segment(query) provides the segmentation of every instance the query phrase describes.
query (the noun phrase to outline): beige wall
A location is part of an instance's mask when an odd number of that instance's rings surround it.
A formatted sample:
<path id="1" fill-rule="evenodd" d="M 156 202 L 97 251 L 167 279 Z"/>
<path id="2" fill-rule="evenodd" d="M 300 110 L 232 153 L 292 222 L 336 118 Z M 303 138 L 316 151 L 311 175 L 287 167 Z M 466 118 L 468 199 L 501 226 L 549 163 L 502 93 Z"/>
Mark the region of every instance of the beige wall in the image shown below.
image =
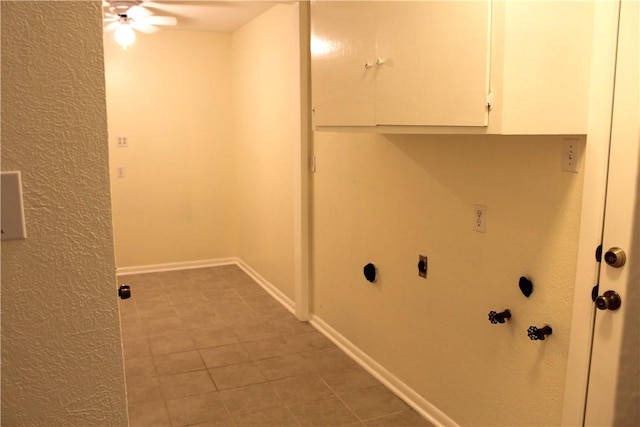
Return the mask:
<path id="1" fill-rule="evenodd" d="M 235 213 L 238 256 L 288 297 L 293 300 L 294 250 L 294 157 L 300 142 L 300 77 L 298 4 L 275 6 L 234 33 L 232 40 L 233 64 L 233 79 L 235 172 L 237 179 Z"/>
<path id="2" fill-rule="evenodd" d="M 139 34 L 134 45 L 126 50 L 117 45 L 110 34 L 105 37 L 105 53 L 111 176 L 117 267 L 128 267 L 212 259 L 234 255 L 233 213 L 232 209 L 234 180 L 231 94 L 230 35 L 195 32 L 162 31 L 151 35 Z M 119 136 L 128 136 L 129 148 L 115 148 Z M 117 167 L 124 167 L 125 178 L 117 178 Z"/>
<path id="3" fill-rule="evenodd" d="M 127 419 L 113 252 L 108 175 L 107 133 L 103 65 L 100 2 L 6 2 L 2 1 L 2 170 L 22 170 L 27 239 L 2 242 L 2 425 L 73 425 L 82 426 L 127 425 Z"/>
<path id="4" fill-rule="evenodd" d="M 560 171 L 562 137 L 414 136 L 316 132 L 314 137 L 317 171 L 314 177 L 314 265 L 313 310 L 315 314 L 460 425 L 560 425 L 573 297 L 583 175 Z M 527 336 L 527 327 L 552 325 L 554 333 L 547 341 L 533 342 Z M 487 228 L 484 234 L 473 230 L 475 204 L 487 205 Z M 514 317 L 505 325 L 492 325 L 488 320 L 489 310 L 501 311 L 509 307 Z M 372 285 L 363 278 L 362 267 L 372 261 L 379 268 L 379 280 Z M 534 282 L 534 292 L 528 300 L 519 292 L 518 281 L 523 274 Z M 428 279 L 418 278 L 418 254 L 428 255 Z"/>
<path id="5" fill-rule="evenodd" d="M 108 36 L 105 45 L 111 174 L 117 266 L 129 267 L 238 257 L 290 298 L 294 299 L 293 272 L 294 157 L 300 137 L 300 101 L 298 5 L 277 5 L 232 34 L 165 31 L 148 36 L 140 35 L 133 46 L 124 51 Z M 116 148 L 117 136 L 128 136 L 129 148 Z M 117 178 L 118 167 L 124 167 L 125 178 Z"/>

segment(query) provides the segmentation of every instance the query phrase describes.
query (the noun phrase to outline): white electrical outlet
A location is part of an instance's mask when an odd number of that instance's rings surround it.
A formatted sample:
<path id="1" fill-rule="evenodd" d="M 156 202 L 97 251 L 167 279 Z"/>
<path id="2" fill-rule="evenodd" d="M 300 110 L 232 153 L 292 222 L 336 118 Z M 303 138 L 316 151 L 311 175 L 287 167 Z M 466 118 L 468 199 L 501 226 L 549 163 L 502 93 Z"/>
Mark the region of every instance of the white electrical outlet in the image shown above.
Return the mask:
<path id="1" fill-rule="evenodd" d="M 474 214 L 473 218 L 474 220 L 474 227 L 475 231 L 480 232 L 485 232 L 486 228 L 487 214 L 487 206 L 477 204 L 474 208 Z"/>
<path id="2" fill-rule="evenodd" d="M 117 147 L 120 148 L 127 148 L 128 146 L 128 138 L 125 136 L 119 136 L 117 139 Z"/>
<path id="3" fill-rule="evenodd" d="M 570 139 L 568 138 L 563 141 L 562 157 L 561 159 L 562 167 L 563 171 L 578 173 L 578 165 L 581 152 L 580 147 L 580 139 Z"/>

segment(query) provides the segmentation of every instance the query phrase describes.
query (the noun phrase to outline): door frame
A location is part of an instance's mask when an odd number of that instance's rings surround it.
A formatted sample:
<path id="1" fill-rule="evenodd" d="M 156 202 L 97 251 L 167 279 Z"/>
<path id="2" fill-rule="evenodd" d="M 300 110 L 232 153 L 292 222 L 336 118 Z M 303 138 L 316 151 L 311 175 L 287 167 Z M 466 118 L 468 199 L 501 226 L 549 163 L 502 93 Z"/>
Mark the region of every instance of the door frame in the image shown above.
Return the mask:
<path id="1" fill-rule="evenodd" d="M 591 296 L 591 291 L 598 279 L 598 270 L 595 255 L 596 248 L 601 244 L 604 218 L 604 212 L 608 166 L 608 155 L 612 122 L 615 67 L 617 48 L 618 24 L 621 0 L 603 2 L 594 0 L 594 25 L 590 85 L 590 95 L 584 170 L 584 187 L 582 204 L 577 266 L 574 293 L 574 297 L 562 420 L 562 425 L 583 425 L 585 412 L 592 342 L 592 334 L 595 317 L 595 309 Z"/>
<path id="2" fill-rule="evenodd" d="M 294 304 L 295 316 L 301 321 L 308 321 L 310 317 L 311 258 L 311 246 L 312 242 L 311 229 L 311 199 L 310 156 L 312 152 L 311 97 L 310 44 L 310 5 L 308 1 L 299 1 L 299 41 L 300 47 L 299 55 L 300 71 L 300 143 L 297 148 L 294 166 L 294 254 Z"/>

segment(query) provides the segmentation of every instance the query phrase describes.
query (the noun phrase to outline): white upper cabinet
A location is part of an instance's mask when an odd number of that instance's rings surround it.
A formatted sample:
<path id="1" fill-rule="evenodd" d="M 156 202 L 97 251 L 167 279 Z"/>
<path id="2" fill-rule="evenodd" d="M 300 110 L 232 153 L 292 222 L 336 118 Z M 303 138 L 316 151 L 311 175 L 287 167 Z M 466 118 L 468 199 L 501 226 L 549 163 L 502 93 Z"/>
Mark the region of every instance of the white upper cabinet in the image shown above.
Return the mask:
<path id="1" fill-rule="evenodd" d="M 377 11 L 376 56 L 383 63 L 376 66 L 376 123 L 380 125 L 476 126 L 487 126 L 487 105 L 490 29 L 489 1 L 380 1 L 375 3 Z"/>
<path id="2" fill-rule="evenodd" d="M 375 64 L 376 20 L 375 9 L 371 3 L 352 1 L 339 2 L 327 1 L 312 2 L 312 27 L 311 44 L 314 117 L 316 125 L 351 126 L 375 126 L 375 96 L 376 74 Z"/>
<path id="3" fill-rule="evenodd" d="M 534 0 L 494 1 L 494 26 L 491 88 L 494 92 L 490 122 L 491 132 L 506 134 L 587 134 L 587 129 L 591 64 L 593 45 L 602 41 L 593 39 L 594 25 L 594 3 L 602 0 L 581 1 Z"/>
<path id="4" fill-rule="evenodd" d="M 312 96 L 314 127 L 350 127 L 388 132 L 526 134 L 587 134 L 591 56 L 594 22 L 594 1 L 522 0 L 504 0 L 350 1 L 315 0 L 311 9 Z"/>
<path id="5" fill-rule="evenodd" d="M 312 67 L 314 122 L 316 126 L 366 126 L 389 125 L 424 126 L 487 126 L 487 100 L 489 63 L 490 5 L 488 1 L 317 1 L 312 4 Z"/>

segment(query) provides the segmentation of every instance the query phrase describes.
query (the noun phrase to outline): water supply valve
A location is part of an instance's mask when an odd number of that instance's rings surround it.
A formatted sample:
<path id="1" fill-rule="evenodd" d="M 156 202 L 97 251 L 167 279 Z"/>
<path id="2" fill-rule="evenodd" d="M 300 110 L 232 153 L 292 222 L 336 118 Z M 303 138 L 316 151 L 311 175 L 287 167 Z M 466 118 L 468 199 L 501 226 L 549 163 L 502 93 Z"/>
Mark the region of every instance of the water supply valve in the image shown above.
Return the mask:
<path id="1" fill-rule="evenodd" d="M 528 329 L 528 335 L 531 340 L 545 340 L 546 336 L 552 334 L 552 328 L 547 325 L 541 328 L 537 328 L 536 326 L 530 326 Z"/>
<path id="2" fill-rule="evenodd" d="M 511 313 L 509 309 L 505 309 L 504 311 L 499 313 L 494 311 L 490 311 L 488 315 L 488 316 L 490 323 L 494 324 L 501 323 L 505 323 L 505 320 L 511 318 Z"/>

